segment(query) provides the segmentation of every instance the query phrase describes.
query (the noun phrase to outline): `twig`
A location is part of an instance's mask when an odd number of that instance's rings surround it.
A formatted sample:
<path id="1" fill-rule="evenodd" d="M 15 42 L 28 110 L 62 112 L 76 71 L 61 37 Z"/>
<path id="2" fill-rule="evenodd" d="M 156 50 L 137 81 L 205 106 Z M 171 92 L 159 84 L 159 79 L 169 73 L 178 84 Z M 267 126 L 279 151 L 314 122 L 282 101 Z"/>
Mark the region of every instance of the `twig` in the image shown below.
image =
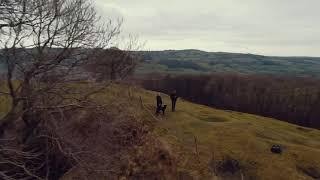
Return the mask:
<path id="1" fill-rule="evenodd" d="M 195 145 L 196 155 L 198 159 L 199 164 L 200 162 L 199 152 L 198 149 L 198 145 L 196 136 L 194 134 L 194 141 Z"/>

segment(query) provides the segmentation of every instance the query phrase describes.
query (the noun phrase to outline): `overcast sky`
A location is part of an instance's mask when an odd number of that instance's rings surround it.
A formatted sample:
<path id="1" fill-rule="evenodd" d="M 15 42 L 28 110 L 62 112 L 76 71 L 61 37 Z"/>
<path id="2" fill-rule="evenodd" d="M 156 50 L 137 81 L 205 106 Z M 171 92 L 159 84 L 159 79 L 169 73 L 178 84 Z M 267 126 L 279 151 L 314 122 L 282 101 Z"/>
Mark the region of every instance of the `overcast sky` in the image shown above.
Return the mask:
<path id="1" fill-rule="evenodd" d="M 146 41 L 145 50 L 151 50 L 178 49 L 199 49 L 209 51 L 218 51 L 233 52 L 254 53 L 266 55 L 297 56 L 320 56 L 320 0 L 95 0 L 100 13 L 105 18 L 113 18 L 122 17 L 124 20 L 123 30 L 127 33 L 138 35 L 140 39 Z"/>

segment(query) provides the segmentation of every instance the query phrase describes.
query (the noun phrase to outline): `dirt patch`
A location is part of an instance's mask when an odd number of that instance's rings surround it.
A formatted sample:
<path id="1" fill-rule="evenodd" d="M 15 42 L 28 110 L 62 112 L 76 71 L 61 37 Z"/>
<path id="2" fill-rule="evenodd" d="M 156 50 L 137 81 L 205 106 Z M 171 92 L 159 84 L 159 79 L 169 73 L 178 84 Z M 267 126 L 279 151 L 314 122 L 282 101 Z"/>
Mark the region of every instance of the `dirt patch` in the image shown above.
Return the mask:
<path id="1" fill-rule="evenodd" d="M 225 179 L 239 179 L 243 178 L 242 169 L 240 165 L 239 161 L 229 156 L 225 156 L 221 158 L 223 159 L 212 159 L 209 163 L 209 168 L 215 176 Z"/>
<path id="2" fill-rule="evenodd" d="M 224 118 L 215 116 L 210 116 L 208 117 L 201 117 L 200 120 L 208 122 L 213 122 L 217 123 L 222 122 L 227 122 L 228 120 Z"/>

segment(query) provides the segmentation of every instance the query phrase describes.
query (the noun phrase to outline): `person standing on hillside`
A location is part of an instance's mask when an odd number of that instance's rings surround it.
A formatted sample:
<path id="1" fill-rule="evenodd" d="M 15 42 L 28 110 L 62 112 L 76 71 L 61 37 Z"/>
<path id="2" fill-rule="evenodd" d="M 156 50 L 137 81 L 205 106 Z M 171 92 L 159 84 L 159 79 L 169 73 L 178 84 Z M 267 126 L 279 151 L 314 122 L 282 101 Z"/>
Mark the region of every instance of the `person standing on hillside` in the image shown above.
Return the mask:
<path id="1" fill-rule="evenodd" d="M 157 116 L 160 112 L 162 108 L 162 99 L 160 93 L 158 93 L 156 97 L 156 114 Z"/>
<path id="2" fill-rule="evenodd" d="M 175 112 L 176 102 L 178 98 L 176 91 L 175 89 L 170 95 L 170 97 L 172 105 L 172 112 Z"/>

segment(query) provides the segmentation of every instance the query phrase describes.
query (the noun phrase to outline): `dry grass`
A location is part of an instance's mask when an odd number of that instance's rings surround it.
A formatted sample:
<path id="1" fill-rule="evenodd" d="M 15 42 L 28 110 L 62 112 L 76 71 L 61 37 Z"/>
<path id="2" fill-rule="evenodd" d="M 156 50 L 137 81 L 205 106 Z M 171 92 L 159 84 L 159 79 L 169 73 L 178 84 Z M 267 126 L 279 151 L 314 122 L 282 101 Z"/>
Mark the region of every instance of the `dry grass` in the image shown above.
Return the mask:
<path id="1" fill-rule="evenodd" d="M 203 179 L 210 179 L 214 177 L 209 165 L 212 159 L 218 161 L 227 156 L 239 161 L 245 179 L 314 179 L 311 175 L 305 172 L 312 172 L 316 173 L 320 172 L 320 130 L 305 128 L 272 119 L 249 114 L 219 110 L 181 100 L 177 104 L 177 112 L 173 113 L 169 112 L 162 120 L 158 122 L 155 132 L 161 139 L 172 147 L 174 152 L 179 158 L 179 167 L 181 171 L 186 172 L 196 178 Z M 154 104 L 155 92 L 140 90 L 136 90 L 136 96 L 143 96 L 143 101 L 151 106 Z M 270 149 L 273 144 L 281 144 L 284 148 L 284 153 L 281 155 L 271 154 Z M 170 102 L 168 96 L 163 95 L 165 101 L 168 105 Z M 309 171 L 304 171 L 296 167 L 308 167 Z M 194 137 L 197 137 L 197 151 L 195 143 Z"/>
<path id="2" fill-rule="evenodd" d="M 81 158 L 84 165 L 79 164 L 70 170 L 62 179 L 68 180 L 71 179 L 153 179 L 171 179 L 175 176 L 175 160 L 167 148 L 153 134 L 154 125 L 153 116 L 141 106 L 140 99 L 132 96 L 130 88 L 122 86 L 112 85 L 102 92 L 91 97 L 96 102 L 104 105 L 104 109 L 97 111 L 98 115 L 86 112 L 71 114 L 73 120 L 67 129 L 60 130 L 66 132 L 63 139 L 71 139 L 72 143 L 84 150 L 90 152 L 88 155 Z"/>
<path id="3" fill-rule="evenodd" d="M 149 113 L 142 105 L 140 99 L 133 96 L 129 87 L 123 86 L 112 85 L 97 94 L 92 95 L 84 104 L 79 104 L 80 108 L 49 112 L 42 120 L 43 128 L 39 126 L 39 131 L 41 138 L 49 139 L 50 148 L 50 152 L 57 161 L 55 165 L 67 165 L 68 167 L 62 169 L 54 168 L 58 177 L 64 173 L 63 179 L 142 179 L 171 179 L 176 176 L 176 172 L 175 159 L 164 144 L 154 136 L 153 131 L 155 123 L 153 114 Z M 91 83 L 81 83 L 77 84 L 68 84 L 80 92 L 94 89 L 96 85 Z M 1 112 L 6 112 L 5 108 L 9 108 L 9 104 L 2 104 Z M 44 144 L 38 143 L 34 148 L 41 148 Z M 14 130 L 11 135 L 16 135 Z M 44 150 L 43 154 L 49 151 Z M 17 148 L 15 145 L 11 148 Z"/>
<path id="4" fill-rule="evenodd" d="M 0 118 L 2 118 L 10 109 L 11 100 L 8 96 L 4 94 L 0 94 Z M 0 81 L 0 92 L 8 92 L 8 89 L 6 85 L 5 81 Z"/>
<path id="5" fill-rule="evenodd" d="M 124 151 L 120 157 L 125 158 L 123 168 L 127 170 L 123 177 L 133 173 L 138 178 L 144 176 L 152 178 L 157 174 L 174 174 L 175 167 L 174 162 L 178 162 L 178 176 L 182 178 L 207 179 L 216 179 L 215 169 L 220 167 L 212 167 L 212 164 L 229 164 L 223 160 L 227 157 L 236 163 L 240 169 L 237 175 L 233 178 L 242 176 L 246 179 L 312 179 L 318 176 L 320 169 L 320 130 L 305 128 L 268 118 L 242 113 L 219 110 L 192 103 L 179 99 L 177 106 L 177 112 L 172 113 L 168 111 L 166 116 L 153 117 L 155 106 L 155 92 L 148 91 L 138 88 L 122 85 L 112 85 L 102 93 L 94 97 L 97 101 L 109 103 L 108 117 L 112 117 L 117 121 L 124 120 L 124 125 L 129 118 L 148 127 L 148 133 L 142 146 L 133 145 L 129 150 Z M 93 147 L 100 152 L 109 147 L 108 142 L 103 145 L 103 139 L 108 128 L 100 131 L 95 130 L 99 121 L 93 123 L 89 115 L 85 115 L 89 118 L 80 118 L 71 125 L 72 127 L 79 126 L 84 128 L 77 128 L 77 133 L 83 133 L 84 138 L 74 141 L 86 147 Z M 65 175 L 64 179 L 71 179 L 75 177 L 85 177 L 76 166 Z M 284 148 L 284 152 L 280 155 L 271 153 L 270 149 L 273 144 L 281 144 Z M 86 178 L 97 179 L 104 177 L 96 174 Z M 163 95 L 165 103 L 169 105 L 169 96 Z M 129 130 L 124 128 L 122 133 L 133 133 Z M 0 111 L 4 111 L 6 105 L 2 103 Z M 102 133 L 96 137 L 95 133 Z M 141 105 L 140 96 L 144 106 Z"/>

